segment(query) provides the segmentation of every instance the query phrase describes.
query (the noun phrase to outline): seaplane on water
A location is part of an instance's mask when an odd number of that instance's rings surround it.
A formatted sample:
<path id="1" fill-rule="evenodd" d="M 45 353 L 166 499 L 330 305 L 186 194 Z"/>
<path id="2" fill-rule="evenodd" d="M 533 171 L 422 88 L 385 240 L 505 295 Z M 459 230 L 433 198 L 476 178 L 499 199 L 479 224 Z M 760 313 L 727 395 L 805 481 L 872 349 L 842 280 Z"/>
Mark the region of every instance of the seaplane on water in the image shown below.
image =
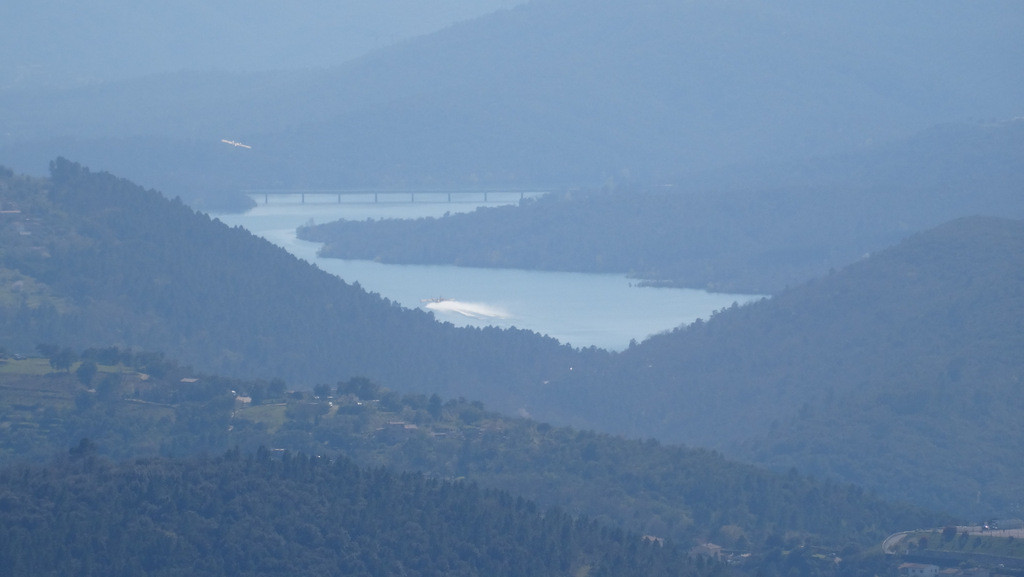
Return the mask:
<path id="1" fill-rule="evenodd" d="M 232 140 L 222 139 L 221 142 L 232 145 L 236 147 L 243 147 L 241 148 L 251 149 L 252 147 L 248 145 L 235 141 Z"/>

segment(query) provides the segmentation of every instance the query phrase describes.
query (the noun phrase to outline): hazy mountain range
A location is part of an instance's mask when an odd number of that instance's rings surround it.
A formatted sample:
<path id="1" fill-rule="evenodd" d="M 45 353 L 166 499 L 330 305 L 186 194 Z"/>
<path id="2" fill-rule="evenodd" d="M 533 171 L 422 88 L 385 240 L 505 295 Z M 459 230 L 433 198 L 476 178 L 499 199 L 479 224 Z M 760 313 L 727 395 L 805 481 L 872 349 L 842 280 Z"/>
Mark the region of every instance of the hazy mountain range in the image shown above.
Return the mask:
<path id="1" fill-rule="evenodd" d="M 212 202 L 240 189 L 290 187 L 407 187 L 601 184 L 608 181 L 675 182 L 695 171 L 735 164 L 797 158 L 903 137 L 938 123 L 1010 118 L 1020 114 L 1024 91 L 1018 67 L 1024 56 L 1018 33 L 1024 23 L 1024 9 L 1016 2 L 863 2 L 852 5 L 799 1 L 768 5 L 751 1 L 646 2 L 551 0 L 533 2 L 452 27 L 325 70 L 240 75 L 210 72 L 152 76 L 65 90 L 7 91 L 0 96 L 2 155 L 12 167 L 39 175 L 49 160 L 61 154 L 196 202 Z M 252 150 L 231 149 L 221 139 L 247 142 Z"/>

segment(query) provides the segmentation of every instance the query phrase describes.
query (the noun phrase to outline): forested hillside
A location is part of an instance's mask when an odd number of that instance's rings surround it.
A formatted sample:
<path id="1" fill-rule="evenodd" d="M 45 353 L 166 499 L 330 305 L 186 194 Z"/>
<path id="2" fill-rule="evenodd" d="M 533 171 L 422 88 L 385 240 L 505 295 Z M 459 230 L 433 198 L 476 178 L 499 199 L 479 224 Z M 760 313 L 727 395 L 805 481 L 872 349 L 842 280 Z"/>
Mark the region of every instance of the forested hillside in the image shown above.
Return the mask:
<path id="1" fill-rule="evenodd" d="M 13 352 L 31 352 L 37 344 L 51 342 L 82 348 L 99 344 L 160 351 L 200 369 L 236 377 L 283 378 L 294 386 L 311 387 L 314 383 L 364 375 L 407 390 L 451 396 L 469 395 L 513 412 L 517 407 L 508 400 L 519 388 L 536 384 L 599 352 L 581 352 L 523 330 L 463 329 L 437 323 L 430 314 L 406 309 L 318 269 L 242 229 L 229 227 L 159 194 L 104 173 L 95 173 L 61 158 L 52 164 L 52 177 L 43 181 L 0 174 L 3 247 L 0 260 L 3 273 L 0 345 Z"/>
<path id="2" fill-rule="evenodd" d="M 330 457 L 341 454 L 363 467 L 385 466 L 398 471 L 419 471 L 435 479 L 464 479 L 609 524 L 687 545 L 711 540 L 734 551 L 761 554 L 779 547 L 815 546 L 831 550 L 866 551 L 894 530 L 940 526 L 949 521 L 945 517 L 883 502 L 854 486 L 819 482 L 793 472 L 778 474 L 728 461 L 713 452 L 624 439 L 499 416 L 476 402 L 399 394 L 360 378 L 317 386 L 313 392 L 287 391 L 280 381 L 242 381 L 198 374 L 158 356 L 103 348 L 76 352 L 53 346 L 47 359 L 6 360 L 0 367 L 0 463 L 41 462 L 64 452 L 85 437 L 96 454 L 121 461 L 152 456 L 184 457 L 222 453 L 234 447 L 254 453 L 262 446 Z"/>
<path id="3" fill-rule="evenodd" d="M 620 187 L 610 190 L 582 190 L 556 194 L 516 207 L 500 207 L 436 219 L 368 221 L 342 221 L 301 228 L 300 238 L 324 243 L 322 256 L 400 263 L 456 264 L 464 266 L 626 273 L 652 283 L 766 295 L 820 276 L 895 243 L 908 235 L 962 216 L 982 215 L 1024 218 L 1024 119 L 983 125 L 951 125 L 933 129 L 902 142 L 871 147 L 860 152 L 789 163 L 711 173 L 673 187 Z"/>
<path id="4" fill-rule="evenodd" d="M 588 367 L 551 386 L 530 412 L 542 419 L 557 418 L 610 431 L 720 448 L 773 467 L 791 467 L 862 484 L 885 495 L 967 514 L 986 515 L 1019 511 L 1019 480 L 1023 474 L 1024 434 L 1019 416 L 1024 412 L 1024 221 L 980 217 L 960 219 L 917 235 L 833 274 L 753 304 L 721 312 L 709 320 L 654 337 L 614 357 L 607 365 Z M 558 412 L 571 401 L 578 411 Z"/>
<path id="5" fill-rule="evenodd" d="M 328 275 L 240 229 L 230 229 L 154 192 L 59 159 L 48 181 L 2 174 L 3 240 L 2 343 L 9 352 L 30 352 L 41 342 L 81 349 L 98 345 L 162 351 L 198 370 L 232 377 L 283 378 L 289 387 L 304 389 L 365 375 L 396 391 L 477 399 L 506 414 L 527 413 L 541 420 L 608 432 L 718 448 L 774 466 L 792 465 L 876 489 L 884 495 L 967 514 L 1013 510 L 1022 434 L 1012 426 L 1021 408 L 1022 290 L 1024 243 L 1020 221 L 964 219 L 930 231 L 816 281 L 780 293 L 769 300 L 717 314 L 707 322 L 659 336 L 617 355 L 595 350 L 576 351 L 524 330 L 458 329 L 437 323 L 426 313 L 405 310 Z M 842 424 L 844 436 L 831 437 L 826 431 Z"/>
<path id="6" fill-rule="evenodd" d="M 719 575 L 722 568 L 689 560 L 685 549 L 658 543 L 556 510 L 543 511 L 531 503 L 505 493 L 482 490 L 471 484 L 443 482 L 379 469 L 361 470 L 343 458 L 322 459 L 288 454 L 275 458 L 265 449 L 252 456 L 232 452 L 215 459 L 141 460 L 115 464 L 96 458 L 85 441 L 64 460 L 45 467 L 21 467 L 0 471 L 0 562 L 9 574 L 106 576 L 117 575 L 285 576 L 474 575 L 520 577 L 524 575 L 665 576 Z"/>
<path id="7" fill-rule="evenodd" d="M 890 532 L 1024 514 L 1024 109 L 1024 5 L 1018 0 L 863 0 L 852 4 L 809 0 L 535 0 L 325 69 L 289 66 L 292 57 L 265 41 L 219 39 L 271 20 L 280 37 L 345 42 L 340 16 L 358 5 L 334 5 L 314 24 L 296 6 L 203 6 L 192 1 L 147 12 L 109 8 L 109 17 L 43 2 L 0 5 L 0 162 L 32 177 L 0 167 L 0 572 L 21 575 L 684 575 L 692 577 L 873 577 L 894 573 L 875 546 Z M 331 255 L 391 261 L 627 273 L 648 283 L 772 295 L 632 345 L 622 353 L 572 348 L 526 330 L 456 328 L 337 278 L 238 227 L 231 228 L 191 207 L 246 206 L 250 189 L 477 189 L 528 187 L 556 192 L 520 206 L 416 222 L 345 223 L 306 229 Z M 724 545 L 723 562 L 689 558 L 688 549 Z M 200 72 L 165 63 L 206 51 Z M 88 51 L 67 51 L 63 39 L 87 39 Z M 38 68 L 32 58 L 54 54 L 58 68 Z M 67 158 L 156 187 L 150 190 Z M 431 28 L 420 18 L 404 30 Z"/>

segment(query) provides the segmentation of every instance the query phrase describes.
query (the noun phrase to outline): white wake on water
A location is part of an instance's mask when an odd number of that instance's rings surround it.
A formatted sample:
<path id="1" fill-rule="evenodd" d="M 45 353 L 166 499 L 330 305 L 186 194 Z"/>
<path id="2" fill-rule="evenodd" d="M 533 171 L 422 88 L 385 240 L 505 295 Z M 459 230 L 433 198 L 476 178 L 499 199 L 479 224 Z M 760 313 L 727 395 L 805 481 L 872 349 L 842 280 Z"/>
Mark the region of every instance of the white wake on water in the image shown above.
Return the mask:
<path id="1" fill-rule="evenodd" d="M 482 303 L 466 302 L 448 299 L 430 301 L 424 308 L 440 313 L 453 313 L 476 319 L 506 319 L 510 317 L 509 313 L 499 308 Z"/>

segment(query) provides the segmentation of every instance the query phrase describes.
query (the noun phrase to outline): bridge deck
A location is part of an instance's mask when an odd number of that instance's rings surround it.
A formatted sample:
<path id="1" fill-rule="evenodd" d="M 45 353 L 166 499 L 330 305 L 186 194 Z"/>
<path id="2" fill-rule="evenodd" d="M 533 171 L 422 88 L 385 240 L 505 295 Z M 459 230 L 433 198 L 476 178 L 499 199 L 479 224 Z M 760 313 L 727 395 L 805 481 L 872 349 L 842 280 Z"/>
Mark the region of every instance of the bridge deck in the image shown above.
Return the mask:
<path id="1" fill-rule="evenodd" d="M 289 189 L 287 190 L 248 190 L 242 191 L 258 202 L 262 199 L 263 204 L 269 204 L 272 200 L 297 199 L 300 204 L 313 203 L 331 204 L 354 203 L 450 203 L 509 202 L 544 195 L 546 191 L 530 190 L 457 191 L 421 190 L 300 190 Z"/>

